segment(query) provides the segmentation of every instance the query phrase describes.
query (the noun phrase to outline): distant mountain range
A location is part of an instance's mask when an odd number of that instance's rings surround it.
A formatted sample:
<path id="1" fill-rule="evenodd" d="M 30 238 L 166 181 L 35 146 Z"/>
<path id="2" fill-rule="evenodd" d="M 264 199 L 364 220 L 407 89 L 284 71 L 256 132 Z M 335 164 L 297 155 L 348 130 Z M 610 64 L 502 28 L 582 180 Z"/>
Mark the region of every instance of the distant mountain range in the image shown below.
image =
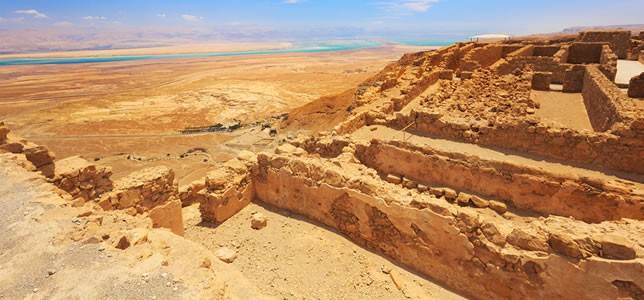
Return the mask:
<path id="1" fill-rule="evenodd" d="M 582 31 L 591 30 L 608 30 L 612 29 L 629 30 L 633 32 L 638 32 L 644 30 L 644 24 L 628 24 L 626 25 L 620 25 L 598 26 L 581 26 L 568 28 L 564 29 L 561 33 L 577 33 Z"/>
<path id="2" fill-rule="evenodd" d="M 635 34 L 641 31 L 644 31 L 644 24 L 629 24 L 625 25 L 619 25 L 597 26 L 581 26 L 566 28 L 559 32 L 533 34 L 523 37 L 526 38 L 540 38 L 552 39 L 566 37 L 576 35 L 580 32 L 590 30 L 628 30 Z"/>

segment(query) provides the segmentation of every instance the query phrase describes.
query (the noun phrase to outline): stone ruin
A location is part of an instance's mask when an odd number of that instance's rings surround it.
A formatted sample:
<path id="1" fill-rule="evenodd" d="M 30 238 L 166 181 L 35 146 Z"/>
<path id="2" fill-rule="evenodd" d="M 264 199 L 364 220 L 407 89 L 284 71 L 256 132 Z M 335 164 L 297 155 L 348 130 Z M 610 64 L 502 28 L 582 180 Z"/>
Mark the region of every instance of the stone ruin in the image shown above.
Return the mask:
<path id="1" fill-rule="evenodd" d="M 34 144 L 26 141 L 11 132 L 4 124 L 0 122 L 0 153 L 13 153 L 21 165 L 28 170 L 41 172 L 54 185 L 64 193 L 68 194 L 72 206 L 79 207 L 90 201 L 105 210 L 117 209 L 126 211 L 130 215 L 144 215 L 150 218 L 154 227 L 168 228 L 177 235 L 183 235 L 184 229 L 181 211 L 182 206 L 178 196 L 178 188 L 174 178 L 174 173 L 171 169 L 163 167 L 155 167 L 141 170 L 114 182 L 111 178 L 112 174 L 111 168 L 90 163 L 81 157 L 71 157 L 54 162 L 54 155 L 47 147 Z"/>
<path id="2" fill-rule="evenodd" d="M 442 49 L 406 55 L 363 84 L 361 93 L 346 93 L 351 115 L 328 131 L 291 138 L 273 152 L 253 153 L 242 150 L 236 158 L 182 189 L 177 188 L 172 171 L 166 168 L 146 169 L 112 183 L 109 169 L 91 165 L 77 158 L 59 161 L 53 174 L 53 154 L 26 142 L 0 135 L 0 151 L 25 152 L 25 159 L 78 201 L 93 201 L 106 210 L 119 209 L 134 215 L 148 215 L 156 225 L 182 235 L 181 206 L 199 203 L 203 221 L 224 222 L 252 201 L 259 201 L 316 220 L 342 233 L 359 245 L 378 251 L 441 284 L 473 298 L 484 299 L 554 298 L 575 299 L 642 299 L 644 254 L 644 115 L 641 104 L 642 74 L 632 79 L 626 93 L 614 83 L 618 58 L 639 56 L 629 42 L 642 40 L 620 32 L 584 33 L 571 42 L 515 41 L 500 44 L 460 43 Z M 580 130 L 544 120 L 537 113 L 542 105 L 531 96 L 534 91 L 577 94 L 581 97 L 593 130 Z M 0 133 L 9 131 L 0 126 Z"/>
<path id="3" fill-rule="evenodd" d="M 205 178 L 187 187 L 181 198 L 184 205 L 199 201 L 203 219 L 221 223 L 246 203 L 260 201 L 310 218 L 336 229 L 362 246 L 378 251 L 441 283 L 474 298 L 573 298 L 577 299 L 622 298 L 642 299 L 643 294 L 644 179 L 644 112 L 633 92 L 642 89 L 641 75 L 632 79 L 627 93 L 614 84 L 619 56 L 633 57 L 621 31 L 602 34 L 582 33 L 577 42 L 553 43 L 523 41 L 499 44 L 461 43 L 434 51 L 408 54 L 360 86 L 361 93 L 347 93 L 351 116 L 327 132 L 301 136 L 276 149 L 274 153 L 242 154 Z M 534 90 L 580 95 L 593 130 L 580 130 L 543 120 L 537 114 L 541 104 L 531 96 Z"/>

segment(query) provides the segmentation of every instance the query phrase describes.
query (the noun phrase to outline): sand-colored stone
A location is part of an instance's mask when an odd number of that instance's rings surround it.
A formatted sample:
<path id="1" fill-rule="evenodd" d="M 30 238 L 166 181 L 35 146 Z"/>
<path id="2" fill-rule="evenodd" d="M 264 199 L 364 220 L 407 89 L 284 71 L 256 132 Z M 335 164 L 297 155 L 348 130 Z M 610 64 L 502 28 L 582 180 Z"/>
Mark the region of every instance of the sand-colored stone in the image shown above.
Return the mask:
<path id="1" fill-rule="evenodd" d="M 154 227 L 160 227 L 169 229 L 174 233 L 180 236 L 184 236 L 184 225 L 181 208 L 182 208 L 181 202 L 177 199 L 171 200 L 161 205 L 155 207 L 150 210 L 149 216 L 152 220 Z"/>

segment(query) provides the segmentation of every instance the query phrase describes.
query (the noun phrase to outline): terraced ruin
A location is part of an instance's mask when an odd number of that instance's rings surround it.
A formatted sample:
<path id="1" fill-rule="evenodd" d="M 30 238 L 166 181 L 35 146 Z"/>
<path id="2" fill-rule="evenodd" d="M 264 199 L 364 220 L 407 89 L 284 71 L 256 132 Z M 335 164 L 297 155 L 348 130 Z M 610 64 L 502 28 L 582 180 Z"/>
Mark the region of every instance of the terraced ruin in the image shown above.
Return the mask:
<path id="1" fill-rule="evenodd" d="M 263 203 L 317 221 L 339 232 L 358 245 L 383 254 L 438 283 L 471 298 L 490 299 L 560 298 L 565 299 L 643 299 L 644 279 L 644 81 L 637 71 L 627 84 L 614 82 L 628 70 L 619 68 L 623 59 L 643 60 L 642 46 L 643 34 L 633 37 L 629 31 L 584 32 L 576 39 L 554 40 L 514 40 L 503 43 L 459 43 L 435 51 L 407 54 L 355 89 L 335 97 L 323 98 L 292 112 L 283 122 L 275 150 L 257 153 L 242 150 L 239 155 L 202 179 L 180 188 L 173 184 L 173 171 L 166 168 L 149 169 L 112 183 L 107 170 L 77 158 L 56 162 L 55 173 L 49 172 L 53 160 L 46 150 L 37 151 L 5 133 L 0 138 L 4 151 L 26 154 L 26 160 L 52 178 L 51 182 L 68 194 L 74 206 L 92 202 L 105 211 L 122 210 L 133 216 L 150 216 L 151 226 L 169 228 L 178 235 L 184 235 L 181 209 L 198 203 L 202 221 L 223 224 L 251 202 Z M 120 250 L 135 246 L 138 240 L 126 234 L 109 236 L 104 240 Z M 98 227 L 83 231 L 83 238 L 105 233 Z"/>

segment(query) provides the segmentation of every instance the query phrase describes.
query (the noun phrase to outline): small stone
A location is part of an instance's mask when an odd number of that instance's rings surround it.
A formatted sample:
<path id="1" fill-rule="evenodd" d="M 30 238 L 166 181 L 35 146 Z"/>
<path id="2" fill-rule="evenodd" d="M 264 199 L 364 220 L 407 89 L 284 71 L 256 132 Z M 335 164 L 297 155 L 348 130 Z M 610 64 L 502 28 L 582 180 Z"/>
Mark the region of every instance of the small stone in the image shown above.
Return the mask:
<path id="1" fill-rule="evenodd" d="M 165 279 L 169 278 L 168 277 L 168 273 L 165 273 L 165 272 L 161 274 L 161 277 Z"/>
<path id="2" fill-rule="evenodd" d="M 201 267 L 204 268 L 209 269 L 212 265 L 212 264 L 209 258 L 204 258 L 204 259 L 201 264 Z"/>
<path id="3" fill-rule="evenodd" d="M 577 258 L 582 258 L 583 254 L 578 244 L 568 236 L 563 234 L 552 233 L 549 238 L 549 243 L 552 248 L 559 253 L 563 254 L 570 257 Z"/>
<path id="4" fill-rule="evenodd" d="M 603 236 L 599 242 L 601 245 L 604 257 L 609 258 L 621 260 L 626 260 L 635 259 L 636 257 L 635 245 L 630 241 L 624 237 L 619 235 L 613 234 L 607 234 Z"/>
<path id="5" fill-rule="evenodd" d="M 86 239 L 81 243 L 84 244 L 96 244 L 100 243 L 100 239 L 97 237 L 93 236 Z"/>
<path id="6" fill-rule="evenodd" d="M 166 282 L 166 287 L 171 287 L 172 285 L 172 283 L 170 282 Z"/>
<path id="7" fill-rule="evenodd" d="M 256 230 L 259 230 L 267 226 L 267 218 L 261 213 L 255 213 L 257 214 L 253 214 L 251 218 L 251 227 Z"/>
<path id="8" fill-rule="evenodd" d="M 85 200 L 84 199 L 79 197 L 80 198 L 76 198 L 71 202 L 71 206 L 74 207 L 81 207 L 85 204 Z"/>
<path id="9" fill-rule="evenodd" d="M 53 269 L 51 269 L 47 271 L 48 276 L 52 276 L 52 275 L 56 274 L 57 270 Z"/>
<path id="10" fill-rule="evenodd" d="M 215 253 L 216 256 L 222 261 L 228 263 L 232 263 L 237 258 L 237 254 L 235 250 L 225 247 L 223 247 L 218 249 Z"/>
<path id="11" fill-rule="evenodd" d="M 125 212 L 129 215 L 131 216 L 135 216 L 137 213 L 137 211 L 135 207 L 130 207 L 126 209 L 125 208 Z"/>
<path id="12" fill-rule="evenodd" d="M 489 202 L 489 207 L 493 210 L 500 214 L 505 214 L 503 213 L 507 212 L 507 206 L 505 203 L 497 201 L 492 200 L 490 201 Z"/>
<path id="13" fill-rule="evenodd" d="M 284 144 L 275 149 L 275 151 L 276 154 L 287 154 L 295 152 L 297 147 L 294 146 L 290 144 Z"/>
<path id="14" fill-rule="evenodd" d="M 123 235 L 116 239 L 116 240 L 113 245 L 116 248 L 122 250 L 124 250 L 130 247 L 131 245 L 131 244 L 127 236 L 125 235 Z"/>
<path id="15" fill-rule="evenodd" d="M 93 212 L 90 210 L 87 210 L 83 211 L 76 216 L 79 218 L 83 217 L 87 217 L 91 215 L 92 215 Z"/>
<path id="16" fill-rule="evenodd" d="M 403 282 L 401 274 L 396 270 L 392 270 L 389 274 L 392 280 L 392 281 L 397 288 L 397 289 L 402 291 L 404 288 L 404 282 Z"/>
<path id="17" fill-rule="evenodd" d="M 385 274 L 390 274 L 390 273 L 392 270 L 392 268 L 388 266 L 382 266 L 381 271 Z"/>
<path id="18" fill-rule="evenodd" d="M 405 188 L 412 189 L 417 187 L 417 183 L 413 181 L 406 178 L 403 178 L 403 182 L 402 183 Z"/>
<path id="19" fill-rule="evenodd" d="M 32 292 L 35 293 L 39 291 L 39 289 L 37 288 L 33 288 Z"/>
<path id="20" fill-rule="evenodd" d="M 178 291 L 178 287 L 173 287 L 173 291 L 176 291 L 174 292 Z"/>
<path id="21" fill-rule="evenodd" d="M 447 200 L 454 201 L 457 197 L 457 192 L 453 190 L 448 188 L 444 188 L 443 190 L 444 192 L 444 196 Z"/>
<path id="22" fill-rule="evenodd" d="M 400 184 L 402 182 L 402 178 L 398 176 L 392 174 L 388 174 L 385 179 L 387 182 L 395 184 Z"/>
<path id="23" fill-rule="evenodd" d="M 473 195 L 472 195 L 470 199 L 470 200 L 475 207 L 481 208 L 485 208 L 489 206 L 489 202 L 486 200 L 480 198 L 480 197 Z"/>
<path id="24" fill-rule="evenodd" d="M 429 189 L 429 193 L 433 195 L 438 198 L 442 197 L 444 194 L 444 190 L 439 188 L 430 187 Z"/>
<path id="25" fill-rule="evenodd" d="M 469 194 L 461 192 L 462 193 L 459 193 L 456 199 L 457 203 L 461 205 L 466 206 L 468 205 L 471 197 Z"/>

